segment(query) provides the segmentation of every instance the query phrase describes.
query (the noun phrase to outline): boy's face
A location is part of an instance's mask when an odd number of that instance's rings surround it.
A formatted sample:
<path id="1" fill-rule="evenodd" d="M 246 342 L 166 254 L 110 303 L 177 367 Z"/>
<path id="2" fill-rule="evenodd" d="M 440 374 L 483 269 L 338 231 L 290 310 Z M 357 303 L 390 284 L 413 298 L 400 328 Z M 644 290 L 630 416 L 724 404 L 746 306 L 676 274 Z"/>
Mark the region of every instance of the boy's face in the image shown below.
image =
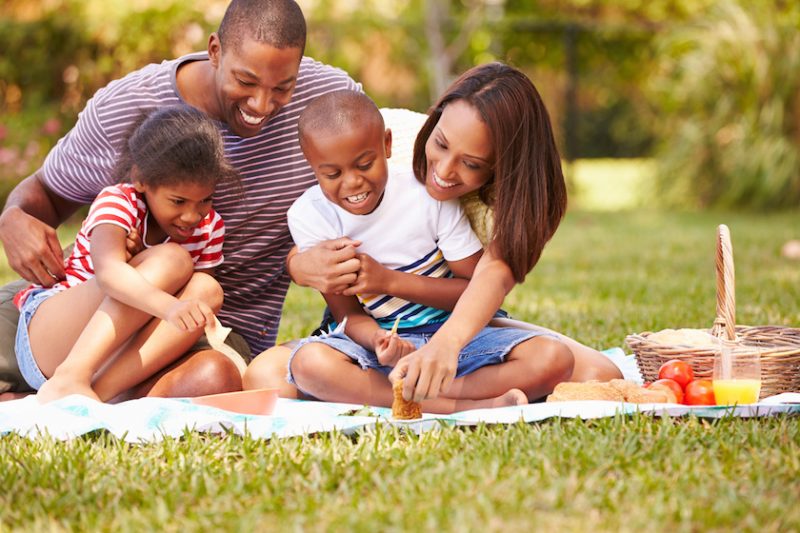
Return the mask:
<path id="1" fill-rule="evenodd" d="M 215 32 L 210 38 L 208 50 L 211 63 L 214 68 L 214 81 L 218 110 L 216 118 L 226 122 L 232 131 L 240 137 L 251 137 L 257 135 L 269 120 L 277 114 L 283 106 L 289 102 L 296 84 L 301 57 L 301 50 L 297 48 L 278 49 L 246 36 L 236 45 L 223 49 Z"/>
<path id="2" fill-rule="evenodd" d="M 303 151 L 327 199 L 352 214 L 363 215 L 371 213 L 379 204 L 386 186 L 388 175 L 387 159 L 391 156 L 391 130 L 383 130 L 379 122 L 374 121 L 362 127 L 353 127 L 337 134 L 320 131 L 306 133 L 303 145 Z"/>

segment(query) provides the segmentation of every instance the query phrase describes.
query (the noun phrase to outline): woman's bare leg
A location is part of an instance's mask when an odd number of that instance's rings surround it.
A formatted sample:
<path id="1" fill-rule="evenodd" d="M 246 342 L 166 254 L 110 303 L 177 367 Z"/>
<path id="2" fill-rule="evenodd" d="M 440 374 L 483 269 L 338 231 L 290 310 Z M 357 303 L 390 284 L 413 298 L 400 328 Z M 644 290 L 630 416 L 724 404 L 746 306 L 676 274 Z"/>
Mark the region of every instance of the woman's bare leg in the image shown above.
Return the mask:
<path id="1" fill-rule="evenodd" d="M 623 377 L 618 367 L 609 359 L 596 350 L 584 345 L 573 339 L 562 334 L 543 327 L 516 320 L 503 318 L 493 318 L 489 325 L 496 327 L 511 327 L 522 329 L 542 330 L 557 335 L 561 341 L 567 345 L 573 354 L 574 358 L 574 369 L 568 381 L 581 382 L 592 380 L 606 381 Z"/>

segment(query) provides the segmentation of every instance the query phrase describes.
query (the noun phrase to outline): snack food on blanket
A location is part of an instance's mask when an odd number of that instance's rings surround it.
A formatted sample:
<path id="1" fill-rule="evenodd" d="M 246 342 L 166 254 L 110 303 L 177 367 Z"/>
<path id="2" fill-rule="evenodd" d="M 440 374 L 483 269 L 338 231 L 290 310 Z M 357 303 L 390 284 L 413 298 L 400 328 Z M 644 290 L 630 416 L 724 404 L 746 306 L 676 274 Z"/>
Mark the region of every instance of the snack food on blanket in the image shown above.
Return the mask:
<path id="1" fill-rule="evenodd" d="M 650 334 L 647 338 L 649 341 L 666 345 L 679 345 L 695 347 L 706 346 L 713 346 L 719 343 L 717 338 L 712 335 L 706 330 L 685 328 L 679 329 L 666 329 Z"/>
<path id="2" fill-rule="evenodd" d="M 558 384 L 552 393 L 547 398 L 546 402 L 592 400 L 621 401 L 633 403 L 675 403 L 676 399 L 671 391 L 660 389 L 646 389 L 631 381 L 615 379 L 608 382 L 602 382 L 594 380 L 581 383 L 565 382 Z"/>
<path id="3" fill-rule="evenodd" d="M 409 420 L 422 418 L 421 404 L 413 401 L 406 401 L 402 395 L 403 380 L 401 379 L 393 384 L 392 418 L 400 420 Z"/>

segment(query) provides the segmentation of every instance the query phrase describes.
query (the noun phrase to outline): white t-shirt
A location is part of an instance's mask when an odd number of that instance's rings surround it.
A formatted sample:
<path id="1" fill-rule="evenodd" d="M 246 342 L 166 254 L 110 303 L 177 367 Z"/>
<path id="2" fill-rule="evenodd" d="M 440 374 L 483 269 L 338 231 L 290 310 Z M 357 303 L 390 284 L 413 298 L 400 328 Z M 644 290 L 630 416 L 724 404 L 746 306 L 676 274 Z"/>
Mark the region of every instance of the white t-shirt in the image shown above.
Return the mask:
<path id="1" fill-rule="evenodd" d="M 390 165 L 387 184 L 382 201 L 371 214 L 355 216 L 326 199 L 318 185 L 311 188 L 295 201 L 288 212 L 289 227 L 296 246 L 303 251 L 325 240 L 347 237 L 363 242 L 357 251 L 367 254 L 387 268 L 433 277 L 453 277 L 447 262 L 462 260 L 481 250 L 481 244 L 473 232 L 458 201 L 441 202 L 432 198 L 415 178 L 410 168 Z M 359 300 L 366 311 L 385 329 L 391 329 L 397 317 L 401 317 L 399 326 L 405 330 L 443 322 L 450 316 L 448 312 L 413 303 L 388 295 L 359 295 Z"/>

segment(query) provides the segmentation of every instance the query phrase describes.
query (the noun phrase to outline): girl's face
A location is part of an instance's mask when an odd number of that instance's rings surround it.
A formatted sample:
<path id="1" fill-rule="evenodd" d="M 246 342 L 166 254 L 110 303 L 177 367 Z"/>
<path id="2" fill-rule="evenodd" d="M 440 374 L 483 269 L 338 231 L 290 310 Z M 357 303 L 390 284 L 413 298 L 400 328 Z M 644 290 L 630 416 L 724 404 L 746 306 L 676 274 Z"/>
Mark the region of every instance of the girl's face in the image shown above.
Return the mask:
<path id="1" fill-rule="evenodd" d="M 147 244 L 155 244 L 163 241 L 163 237 L 167 236 L 173 241 L 181 243 L 189 239 L 198 225 L 210 212 L 212 204 L 213 185 L 205 185 L 187 181 L 171 185 L 165 185 L 154 187 L 134 180 L 135 189 L 145 196 L 149 212 L 150 222 L 155 222 L 155 226 L 149 225 L 149 238 L 152 234 L 154 242 L 148 240 Z M 158 236 L 159 230 L 164 233 Z"/>
<path id="2" fill-rule="evenodd" d="M 439 120 L 426 143 L 425 150 L 427 161 L 425 185 L 428 192 L 434 199 L 441 201 L 457 198 L 478 189 L 489 181 L 493 175 L 494 156 L 490 142 L 489 130 L 474 107 L 463 100 L 455 100 L 445 107 Z"/>

